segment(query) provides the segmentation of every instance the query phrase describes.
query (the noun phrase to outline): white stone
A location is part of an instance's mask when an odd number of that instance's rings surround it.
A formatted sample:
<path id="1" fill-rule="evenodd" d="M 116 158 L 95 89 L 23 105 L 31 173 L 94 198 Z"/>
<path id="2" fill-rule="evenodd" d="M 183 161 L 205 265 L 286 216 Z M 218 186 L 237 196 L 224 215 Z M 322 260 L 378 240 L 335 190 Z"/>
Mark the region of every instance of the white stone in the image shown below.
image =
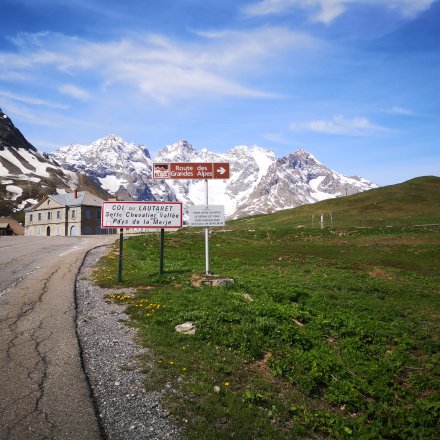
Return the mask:
<path id="1" fill-rule="evenodd" d="M 195 334 L 196 330 L 196 327 L 194 323 L 192 322 L 185 322 L 185 323 L 178 325 L 175 328 L 176 332 L 184 334 Z"/>

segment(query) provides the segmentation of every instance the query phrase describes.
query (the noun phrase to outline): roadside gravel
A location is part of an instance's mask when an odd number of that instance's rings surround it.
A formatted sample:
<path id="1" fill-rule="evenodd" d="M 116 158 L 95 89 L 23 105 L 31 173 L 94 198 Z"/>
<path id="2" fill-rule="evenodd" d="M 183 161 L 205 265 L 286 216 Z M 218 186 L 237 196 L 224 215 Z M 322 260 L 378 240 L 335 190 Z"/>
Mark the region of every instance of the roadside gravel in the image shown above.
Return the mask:
<path id="1" fill-rule="evenodd" d="M 174 425 L 167 411 L 160 405 L 160 393 L 146 391 L 143 384 L 148 378 L 148 371 L 155 367 L 148 360 L 151 354 L 137 343 L 137 331 L 123 323 L 129 318 L 124 312 L 124 307 L 104 301 L 107 294 L 130 293 L 128 289 L 117 290 L 101 288 L 92 284 L 91 275 L 94 266 L 107 251 L 107 247 L 100 247 L 89 252 L 77 277 L 76 284 L 77 318 L 77 329 L 85 372 L 89 380 L 97 413 L 100 421 L 103 438 L 110 440 L 179 439 L 180 429 Z"/>

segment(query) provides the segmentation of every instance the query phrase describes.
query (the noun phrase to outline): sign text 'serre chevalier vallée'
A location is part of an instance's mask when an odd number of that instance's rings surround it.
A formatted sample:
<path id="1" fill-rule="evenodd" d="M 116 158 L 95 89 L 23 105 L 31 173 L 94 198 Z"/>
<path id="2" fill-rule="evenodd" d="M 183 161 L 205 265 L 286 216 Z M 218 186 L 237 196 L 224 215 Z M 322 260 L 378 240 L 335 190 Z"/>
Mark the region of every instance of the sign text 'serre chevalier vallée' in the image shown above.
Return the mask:
<path id="1" fill-rule="evenodd" d="M 229 179 L 230 173 L 229 163 L 214 163 L 210 162 L 206 163 L 180 163 L 172 162 L 168 163 L 164 162 L 165 163 L 153 163 L 153 179 Z"/>
<path id="2" fill-rule="evenodd" d="M 182 228 L 182 202 L 103 202 L 102 206 L 101 225 L 104 228 Z"/>

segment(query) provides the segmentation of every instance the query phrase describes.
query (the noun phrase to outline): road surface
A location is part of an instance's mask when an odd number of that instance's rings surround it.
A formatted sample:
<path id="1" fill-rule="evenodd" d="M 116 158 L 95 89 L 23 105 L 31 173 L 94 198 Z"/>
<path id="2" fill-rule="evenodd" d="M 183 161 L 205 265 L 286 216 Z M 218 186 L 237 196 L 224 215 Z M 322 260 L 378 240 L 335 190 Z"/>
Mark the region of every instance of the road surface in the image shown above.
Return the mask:
<path id="1" fill-rule="evenodd" d="M 75 277 L 87 250 L 103 244 L 110 244 L 117 236 L 57 237 L 0 237 L 0 440 L 63 439 L 93 440 L 101 437 L 87 381 L 82 368 L 75 324 L 75 304 L 74 291 Z"/>

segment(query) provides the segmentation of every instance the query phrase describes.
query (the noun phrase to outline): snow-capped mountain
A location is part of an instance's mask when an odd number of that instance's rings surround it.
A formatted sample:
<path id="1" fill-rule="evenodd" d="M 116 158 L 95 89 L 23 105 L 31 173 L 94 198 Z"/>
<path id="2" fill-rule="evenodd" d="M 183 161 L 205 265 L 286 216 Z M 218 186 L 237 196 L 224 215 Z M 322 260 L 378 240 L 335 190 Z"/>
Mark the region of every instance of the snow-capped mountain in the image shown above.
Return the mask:
<path id="1" fill-rule="evenodd" d="M 45 154 L 40 152 L 26 140 L 22 134 L 14 125 L 8 116 L 0 110 L 0 215 L 8 215 L 15 211 L 19 211 L 37 202 L 42 195 L 60 193 L 76 186 L 76 175 L 65 171 L 55 163 Z"/>
<path id="2" fill-rule="evenodd" d="M 152 179 L 152 162 L 230 162 L 230 180 L 209 180 L 209 204 L 224 204 L 227 218 L 233 218 L 260 213 L 266 213 L 327 199 L 355 193 L 378 186 L 360 177 L 348 177 L 331 170 L 315 159 L 313 155 L 303 150 L 299 150 L 277 160 L 273 151 L 256 146 L 237 146 L 225 153 L 214 153 L 206 149 L 198 150 L 185 140 L 169 145 L 159 151 L 153 161 L 145 146 L 127 143 L 119 136 L 111 135 L 84 146 L 74 144 L 59 149 L 50 156 L 59 163 L 72 171 L 87 173 L 97 179 L 104 189 L 124 200 L 146 200 L 181 201 L 187 204 L 205 204 L 205 183 L 201 180 L 166 180 L 160 181 Z"/>
<path id="3" fill-rule="evenodd" d="M 295 152 L 276 160 L 269 168 L 261 180 L 254 188 L 247 201 L 237 207 L 235 216 L 244 216 L 272 212 L 328 199 L 356 193 L 377 187 L 377 185 L 356 176 L 348 177 L 331 170 L 316 159 L 312 154 L 301 149 Z"/>
<path id="4" fill-rule="evenodd" d="M 208 200 L 210 204 L 224 204 L 226 217 L 234 217 L 237 207 L 246 201 L 253 189 L 260 181 L 269 167 L 276 160 L 273 152 L 257 146 L 248 147 L 244 146 L 238 146 L 223 154 L 209 152 L 206 148 L 198 151 L 191 146 L 187 141 L 182 140 L 177 143 L 170 145 L 159 151 L 154 161 L 159 162 L 230 162 L 230 180 L 210 180 L 208 184 Z M 168 180 L 167 184 L 176 196 L 177 200 L 190 204 L 204 204 L 206 199 L 205 192 L 205 184 L 203 180 Z"/>
<path id="5" fill-rule="evenodd" d="M 95 141 L 89 145 L 74 144 L 60 148 L 51 154 L 51 157 L 63 167 L 69 170 L 86 174 L 94 179 L 103 189 L 116 196 L 121 200 L 153 200 L 176 201 L 174 193 L 170 191 L 166 183 L 152 180 L 152 162 L 149 152 L 144 146 L 126 142 L 120 136 L 110 135 Z"/>

